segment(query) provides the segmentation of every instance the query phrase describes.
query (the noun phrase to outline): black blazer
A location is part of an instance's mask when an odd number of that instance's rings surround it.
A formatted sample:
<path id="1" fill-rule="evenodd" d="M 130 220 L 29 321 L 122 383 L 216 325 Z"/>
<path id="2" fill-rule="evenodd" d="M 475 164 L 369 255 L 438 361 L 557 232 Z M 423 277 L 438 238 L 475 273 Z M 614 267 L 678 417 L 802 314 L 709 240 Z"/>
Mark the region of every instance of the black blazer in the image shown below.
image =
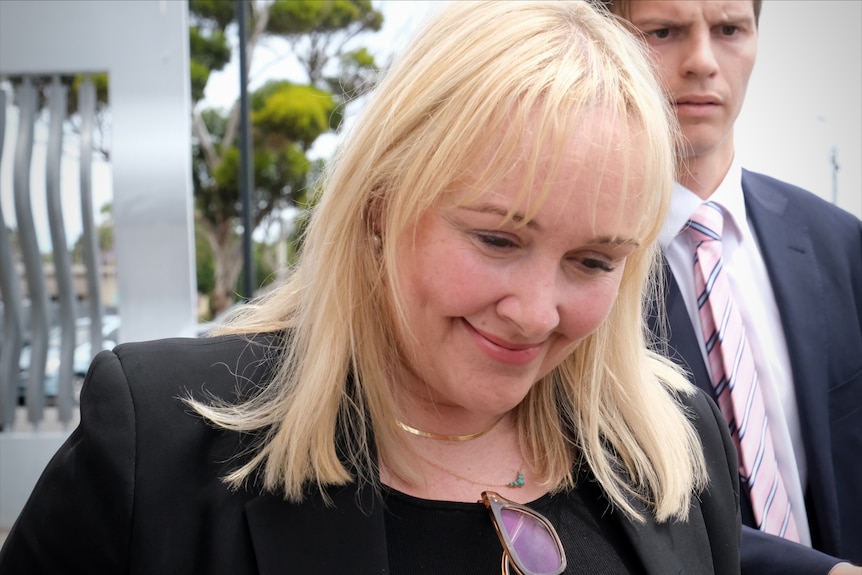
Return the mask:
<path id="1" fill-rule="evenodd" d="M 142 574 L 271 575 L 293 573 L 329 575 L 389 573 L 384 513 L 379 497 L 369 488 L 345 487 L 326 490 L 334 505 L 326 506 L 320 493 L 311 488 L 304 503 L 292 504 L 252 483 L 233 491 L 220 480 L 237 462 L 251 437 L 211 427 L 177 398 L 186 394 L 205 399 L 206 394 L 232 401 L 265 379 L 271 367 L 262 338 L 253 343 L 237 336 L 199 339 L 178 339 L 123 345 L 95 357 L 81 395 L 81 423 L 49 463 L 0 552 L 0 574 Z M 644 525 L 621 521 L 648 573 L 738 574 L 738 492 L 735 450 L 715 405 L 700 392 L 688 400 L 704 447 L 711 480 L 710 487 L 693 500 L 689 521 L 658 524 L 648 519 Z"/>
<path id="2" fill-rule="evenodd" d="M 814 549 L 862 565 L 862 221 L 804 190 L 763 175 L 743 170 L 742 183 L 747 213 L 760 246 L 778 306 L 791 364 L 808 472 L 805 496 Z M 807 575 L 826 572 L 835 561 L 810 549 L 743 527 L 741 552 L 744 572 L 761 575 L 797 573 Z M 712 385 L 676 280 L 669 279 L 666 300 L 671 352 L 675 360 L 688 369 L 697 385 L 712 395 Z M 743 524 L 754 525 L 747 493 L 743 493 Z"/>

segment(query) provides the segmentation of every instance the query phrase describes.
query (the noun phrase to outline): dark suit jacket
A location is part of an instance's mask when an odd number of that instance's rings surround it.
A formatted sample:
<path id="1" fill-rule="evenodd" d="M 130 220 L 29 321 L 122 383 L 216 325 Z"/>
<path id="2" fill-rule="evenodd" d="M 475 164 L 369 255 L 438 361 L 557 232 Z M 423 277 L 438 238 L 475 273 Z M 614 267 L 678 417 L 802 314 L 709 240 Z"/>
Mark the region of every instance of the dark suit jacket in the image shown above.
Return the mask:
<path id="1" fill-rule="evenodd" d="M 828 554 L 862 564 L 862 223 L 859 219 L 801 189 L 763 175 L 743 170 L 742 183 L 747 213 L 759 243 L 775 296 L 788 348 L 809 475 L 805 495 L 814 548 Z M 808 549 L 743 527 L 742 542 L 743 571 L 758 574 L 825 573 L 835 561 Z M 676 280 L 670 278 L 665 298 L 672 357 L 689 370 L 696 384 L 712 394 L 712 385 Z M 743 524 L 754 525 L 748 498 L 743 485 Z"/>
<path id="2" fill-rule="evenodd" d="M 326 490 L 334 505 L 327 507 L 315 488 L 301 504 L 286 503 L 279 495 L 266 493 L 253 483 L 233 492 L 219 479 L 238 463 L 236 457 L 252 438 L 237 433 L 214 429 L 176 398 L 191 393 L 202 399 L 206 394 L 232 401 L 266 378 L 271 366 L 261 337 L 254 344 L 237 337 L 179 339 L 121 345 L 96 357 L 83 387 L 80 424 L 49 464 L 0 552 L 0 574 L 19 574 L 226 574 L 384 574 L 389 572 L 383 507 L 372 489 L 350 485 Z M 735 450 L 716 407 L 703 393 L 688 398 L 704 447 L 711 477 L 710 487 L 694 499 L 688 522 L 659 524 L 648 519 L 643 526 L 620 519 L 644 565 L 651 574 L 687 573 L 692 575 L 738 573 L 738 492 Z"/>

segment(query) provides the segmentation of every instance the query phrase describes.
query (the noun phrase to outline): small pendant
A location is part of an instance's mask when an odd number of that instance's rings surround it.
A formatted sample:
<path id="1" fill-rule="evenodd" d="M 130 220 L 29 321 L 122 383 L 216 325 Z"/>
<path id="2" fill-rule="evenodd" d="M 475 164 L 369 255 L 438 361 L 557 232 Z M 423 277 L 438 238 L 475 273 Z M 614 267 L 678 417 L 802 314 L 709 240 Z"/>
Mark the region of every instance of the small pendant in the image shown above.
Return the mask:
<path id="1" fill-rule="evenodd" d="M 525 486 L 525 480 L 522 472 L 519 469 L 518 473 L 517 478 L 513 481 L 507 484 L 508 487 L 515 488 L 519 488 Z"/>

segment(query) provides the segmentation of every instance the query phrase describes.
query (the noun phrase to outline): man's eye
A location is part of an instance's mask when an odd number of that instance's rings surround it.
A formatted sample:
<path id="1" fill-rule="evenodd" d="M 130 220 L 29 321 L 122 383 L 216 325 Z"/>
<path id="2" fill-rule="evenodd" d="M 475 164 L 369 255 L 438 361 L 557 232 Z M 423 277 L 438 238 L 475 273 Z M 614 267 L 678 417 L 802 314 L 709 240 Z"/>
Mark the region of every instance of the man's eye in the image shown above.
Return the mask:
<path id="1" fill-rule="evenodd" d="M 723 25 L 721 31 L 723 35 L 730 36 L 734 35 L 738 30 L 738 26 L 729 25 L 725 25 L 724 27 Z"/>
<path id="2" fill-rule="evenodd" d="M 648 33 L 650 35 L 658 39 L 665 39 L 669 37 L 670 33 L 670 29 L 666 28 L 661 28 L 663 29 L 658 29 Z"/>

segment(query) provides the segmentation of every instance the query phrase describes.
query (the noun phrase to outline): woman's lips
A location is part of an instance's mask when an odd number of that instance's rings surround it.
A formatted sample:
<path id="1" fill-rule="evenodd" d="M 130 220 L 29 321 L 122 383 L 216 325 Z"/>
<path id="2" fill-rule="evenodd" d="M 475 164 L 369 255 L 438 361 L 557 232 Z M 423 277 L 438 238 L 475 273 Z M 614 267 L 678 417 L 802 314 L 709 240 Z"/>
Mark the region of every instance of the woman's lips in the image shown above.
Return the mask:
<path id="1" fill-rule="evenodd" d="M 533 362 L 542 352 L 545 342 L 529 344 L 516 344 L 477 329 L 465 320 L 464 323 L 471 336 L 481 351 L 492 360 L 501 363 L 520 366 Z"/>

